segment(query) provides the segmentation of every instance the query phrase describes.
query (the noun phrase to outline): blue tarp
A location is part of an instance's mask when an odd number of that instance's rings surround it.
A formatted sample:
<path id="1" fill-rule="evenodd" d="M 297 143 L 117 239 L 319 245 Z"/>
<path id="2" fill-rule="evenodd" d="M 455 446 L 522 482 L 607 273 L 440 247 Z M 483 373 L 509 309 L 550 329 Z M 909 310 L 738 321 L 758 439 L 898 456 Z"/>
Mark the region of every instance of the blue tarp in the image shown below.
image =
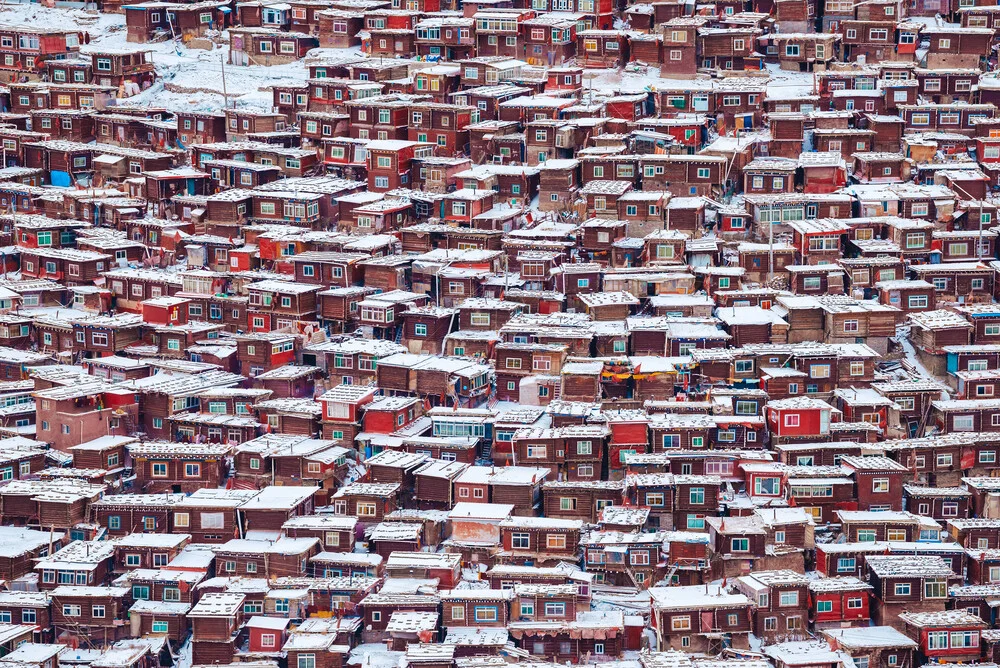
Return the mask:
<path id="1" fill-rule="evenodd" d="M 72 180 L 69 173 L 61 171 L 52 170 L 50 173 L 51 184 L 54 186 L 65 187 L 70 187 L 72 184 Z"/>

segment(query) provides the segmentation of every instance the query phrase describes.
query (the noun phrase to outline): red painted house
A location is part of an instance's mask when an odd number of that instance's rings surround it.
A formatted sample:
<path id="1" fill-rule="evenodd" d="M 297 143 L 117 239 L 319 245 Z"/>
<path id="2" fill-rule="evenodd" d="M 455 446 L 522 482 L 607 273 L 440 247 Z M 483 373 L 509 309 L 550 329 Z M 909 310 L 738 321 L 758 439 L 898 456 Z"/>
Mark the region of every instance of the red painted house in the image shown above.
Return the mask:
<path id="1" fill-rule="evenodd" d="M 456 223 L 463 226 L 474 227 L 473 221 L 475 217 L 492 209 L 496 198 L 496 192 L 492 190 L 482 190 L 463 188 L 448 193 L 441 201 L 441 218 L 450 223 Z"/>
<path id="2" fill-rule="evenodd" d="M 174 297 L 157 297 L 140 302 L 142 313 L 143 321 L 148 324 L 165 326 L 170 325 L 185 325 L 188 321 L 188 305 L 191 300 Z"/>
<path id="3" fill-rule="evenodd" d="M 272 653 L 280 651 L 289 635 L 288 627 L 291 620 L 287 618 L 282 618 L 258 616 L 252 616 L 246 625 L 249 632 L 249 652 L 254 653 Z"/>
<path id="4" fill-rule="evenodd" d="M 360 431 L 361 415 L 363 408 L 374 400 L 378 388 L 359 385 L 338 385 L 317 398 L 323 407 L 322 415 L 323 437 L 337 441 L 353 441 L 354 436 Z M 334 364 L 340 364 L 342 369 L 349 364 L 353 369 L 355 356 L 342 354 L 334 356 Z"/>
<path id="5" fill-rule="evenodd" d="M 842 238 L 848 231 L 847 226 L 837 220 L 829 219 L 825 220 L 812 220 L 792 221 L 787 224 L 792 229 L 793 239 L 792 244 L 798 253 L 800 264 L 819 264 L 836 261 L 841 255 Z"/>
<path id="6" fill-rule="evenodd" d="M 809 582 L 810 601 L 809 619 L 817 630 L 826 627 L 841 628 L 845 626 L 868 626 L 871 615 L 869 602 L 872 586 L 853 576 L 823 578 Z"/>
<path id="7" fill-rule="evenodd" d="M 620 471 L 624 469 L 624 458 L 626 454 L 644 454 L 649 448 L 649 429 L 650 419 L 646 412 L 641 410 L 619 410 L 615 412 L 610 412 L 606 415 L 611 434 L 608 449 L 608 466 L 613 471 Z"/>
<path id="8" fill-rule="evenodd" d="M 987 626 L 986 622 L 978 616 L 963 609 L 931 612 L 906 612 L 899 615 L 899 619 L 904 625 L 904 632 L 918 643 L 918 653 L 923 659 L 919 664 L 974 662 L 980 658 L 981 633 Z"/>
<path id="9" fill-rule="evenodd" d="M 829 432 L 833 408 L 827 402 L 809 397 L 794 397 L 781 400 L 768 402 L 765 411 L 769 429 L 773 439 L 790 440 L 826 436 Z"/>
<path id="10" fill-rule="evenodd" d="M 383 192 L 402 187 L 410 187 L 411 160 L 418 157 L 432 157 L 435 151 L 434 145 L 420 142 L 397 139 L 371 140 L 367 146 L 368 158 L 368 189 L 373 192 Z M 372 114 L 378 111 L 367 110 Z"/>
<path id="11" fill-rule="evenodd" d="M 374 399 L 377 389 L 372 387 L 367 387 L 348 385 L 339 385 L 317 398 L 324 405 L 323 420 L 346 422 L 357 422 L 363 407 Z"/>
<path id="12" fill-rule="evenodd" d="M 379 397 L 364 405 L 364 432 L 390 434 L 411 423 L 422 415 L 420 400 L 415 397 L 404 397 Z"/>

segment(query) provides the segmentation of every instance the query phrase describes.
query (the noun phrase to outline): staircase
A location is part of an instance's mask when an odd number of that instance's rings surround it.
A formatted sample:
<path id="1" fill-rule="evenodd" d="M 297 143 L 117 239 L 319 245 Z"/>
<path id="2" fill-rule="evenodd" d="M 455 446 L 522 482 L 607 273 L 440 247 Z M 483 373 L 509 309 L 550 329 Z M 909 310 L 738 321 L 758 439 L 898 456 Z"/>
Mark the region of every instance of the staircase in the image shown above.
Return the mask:
<path id="1" fill-rule="evenodd" d="M 484 443 L 480 457 L 484 462 L 490 462 L 486 465 L 492 464 L 492 441 L 487 441 L 489 442 Z"/>
<path id="2" fill-rule="evenodd" d="M 551 400 L 552 401 L 556 401 L 561 399 L 561 382 L 556 384 L 553 390 L 553 394 Z"/>
<path id="3" fill-rule="evenodd" d="M 401 326 L 397 328 L 395 339 L 395 343 L 397 344 L 401 344 L 401 342 L 403 334 L 403 327 Z"/>

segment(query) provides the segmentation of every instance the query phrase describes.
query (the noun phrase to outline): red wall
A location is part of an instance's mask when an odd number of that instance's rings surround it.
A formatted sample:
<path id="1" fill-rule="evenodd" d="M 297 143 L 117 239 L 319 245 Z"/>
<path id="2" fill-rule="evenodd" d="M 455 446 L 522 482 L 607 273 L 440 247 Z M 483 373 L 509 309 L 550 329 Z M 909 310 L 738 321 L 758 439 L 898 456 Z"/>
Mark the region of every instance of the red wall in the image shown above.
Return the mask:
<path id="1" fill-rule="evenodd" d="M 611 433 L 611 444 L 621 445 L 624 444 L 637 444 L 644 445 L 649 442 L 648 429 L 648 423 L 644 422 L 635 423 L 609 422 Z"/>
<path id="2" fill-rule="evenodd" d="M 620 444 L 609 444 L 609 467 L 612 469 L 620 469 L 624 467 L 619 453 L 623 450 L 633 450 L 637 453 L 645 453 L 649 450 L 647 443 L 624 443 Z"/>
<path id="3" fill-rule="evenodd" d="M 369 432 L 387 434 L 394 432 L 397 428 L 396 423 L 396 413 L 385 411 L 372 411 L 366 413 L 364 417 L 364 431 Z"/>
<path id="4" fill-rule="evenodd" d="M 769 411 L 769 426 L 773 433 L 783 436 L 799 436 L 820 435 L 821 409 L 795 409 L 775 410 Z M 799 425 L 795 427 L 785 426 L 785 415 L 799 415 Z"/>
<path id="5" fill-rule="evenodd" d="M 817 622 L 844 621 L 866 619 L 870 617 L 869 606 L 869 593 L 865 591 L 852 591 L 850 592 L 834 592 L 817 594 L 812 607 Z M 831 612 L 816 613 L 818 601 L 831 601 L 833 606 Z M 862 607 L 855 609 L 847 608 L 847 600 L 855 598 L 862 598 Z"/>

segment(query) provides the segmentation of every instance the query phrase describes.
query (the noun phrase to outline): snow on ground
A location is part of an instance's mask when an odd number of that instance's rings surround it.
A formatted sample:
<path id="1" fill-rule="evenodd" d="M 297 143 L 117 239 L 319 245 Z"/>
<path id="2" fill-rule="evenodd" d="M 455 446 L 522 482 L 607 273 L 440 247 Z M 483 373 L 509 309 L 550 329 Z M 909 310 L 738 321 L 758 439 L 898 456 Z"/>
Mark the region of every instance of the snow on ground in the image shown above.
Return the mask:
<path id="1" fill-rule="evenodd" d="M 924 16 L 906 16 L 906 22 L 920 24 L 925 27 L 931 28 L 940 27 L 955 28 L 960 27 L 960 23 L 952 23 L 945 21 L 939 16 L 932 17 Z"/>
<path id="2" fill-rule="evenodd" d="M 646 613 L 650 610 L 651 598 L 647 591 L 626 592 L 606 591 L 599 591 L 595 589 L 592 593 L 592 610 L 620 610 L 626 614 Z"/>
<path id="3" fill-rule="evenodd" d="M 398 668 L 404 663 L 404 653 L 388 650 L 385 643 L 370 643 L 357 646 L 351 651 L 347 663 L 352 666 L 359 665 L 363 668 Z"/>
<path id="4" fill-rule="evenodd" d="M 768 90 L 784 96 L 804 96 L 813 94 L 815 90 L 815 73 L 784 70 L 777 64 L 769 64 L 765 66 L 769 74 L 769 79 L 767 83 Z"/>
<path id="5" fill-rule="evenodd" d="M 584 88 L 591 90 L 596 94 L 608 94 L 613 91 L 624 93 L 637 93 L 654 88 L 657 83 L 661 81 L 660 69 L 653 67 L 631 66 L 619 70 L 613 69 L 591 69 L 585 70 L 584 77 L 585 81 Z"/>
<path id="6" fill-rule="evenodd" d="M 898 327 L 896 338 L 899 342 L 904 352 L 907 362 L 922 376 L 927 379 L 943 383 L 942 379 L 935 376 L 922 364 L 910 339 L 910 327 Z M 951 395 L 947 392 L 943 392 L 945 399 L 949 399 Z"/>
<path id="7" fill-rule="evenodd" d="M 145 48 L 152 51 L 152 57 L 159 78 L 156 84 L 136 96 L 119 101 L 118 105 L 162 107 L 172 111 L 218 110 L 223 107 L 223 68 L 225 72 L 225 87 L 232 107 L 270 110 L 273 104 L 272 94 L 266 88 L 276 85 L 302 84 L 308 77 L 308 62 L 326 58 L 333 58 L 360 54 L 360 49 L 314 49 L 306 59 L 287 64 L 271 66 L 233 66 L 223 62 L 228 59 L 228 44 L 216 44 L 212 50 L 188 48 L 172 40 L 157 43 L 139 44 L 128 43 L 124 14 L 98 14 L 73 7 L 48 8 L 28 1 L 0 4 L 0 24 L 17 24 L 33 26 L 61 25 L 66 26 L 74 25 L 90 34 L 90 45 L 115 49 Z"/>
<path id="8" fill-rule="evenodd" d="M 228 57 L 227 39 L 224 33 L 211 50 L 188 48 L 172 40 L 140 45 L 128 43 L 124 14 L 100 14 L 82 9 L 82 3 L 60 3 L 68 6 L 49 8 L 36 3 L 16 1 L 0 4 L 0 23 L 39 26 L 53 25 L 76 26 L 90 34 L 90 44 L 106 48 L 145 48 L 150 50 L 160 79 L 152 87 L 133 97 L 118 101 L 118 105 L 162 107 L 172 111 L 193 111 L 216 110 L 224 107 L 223 70 L 225 74 L 225 89 L 232 107 L 271 110 L 273 103 L 272 93 L 266 88 L 276 85 L 302 84 L 308 77 L 308 63 L 328 58 L 360 55 L 360 49 L 314 49 L 305 59 L 284 65 L 264 66 L 234 66 L 223 63 Z M 632 64 L 619 70 L 609 69 L 586 70 L 586 86 L 596 94 L 633 93 L 654 90 L 660 82 L 676 84 L 677 80 L 662 80 L 659 68 Z M 806 95 L 813 91 L 813 74 L 785 71 L 775 66 L 767 66 L 771 79 L 768 86 L 788 95 Z"/>
<path id="9" fill-rule="evenodd" d="M 193 664 L 193 647 L 191 638 L 189 637 L 180 648 L 176 665 L 176 668 L 190 668 Z"/>
<path id="10" fill-rule="evenodd" d="M 584 75 L 585 100 L 587 91 L 592 91 L 596 95 L 606 95 L 613 92 L 632 93 L 654 90 L 660 85 L 676 85 L 684 81 L 680 79 L 662 78 L 660 68 L 632 64 L 621 69 L 586 69 Z M 814 73 L 783 70 L 776 64 L 769 64 L 767 68 L 769 78 L 766 82 L 769 90 L 773 90 L 786 97 L 811 95 L 815 89 Z"/>

